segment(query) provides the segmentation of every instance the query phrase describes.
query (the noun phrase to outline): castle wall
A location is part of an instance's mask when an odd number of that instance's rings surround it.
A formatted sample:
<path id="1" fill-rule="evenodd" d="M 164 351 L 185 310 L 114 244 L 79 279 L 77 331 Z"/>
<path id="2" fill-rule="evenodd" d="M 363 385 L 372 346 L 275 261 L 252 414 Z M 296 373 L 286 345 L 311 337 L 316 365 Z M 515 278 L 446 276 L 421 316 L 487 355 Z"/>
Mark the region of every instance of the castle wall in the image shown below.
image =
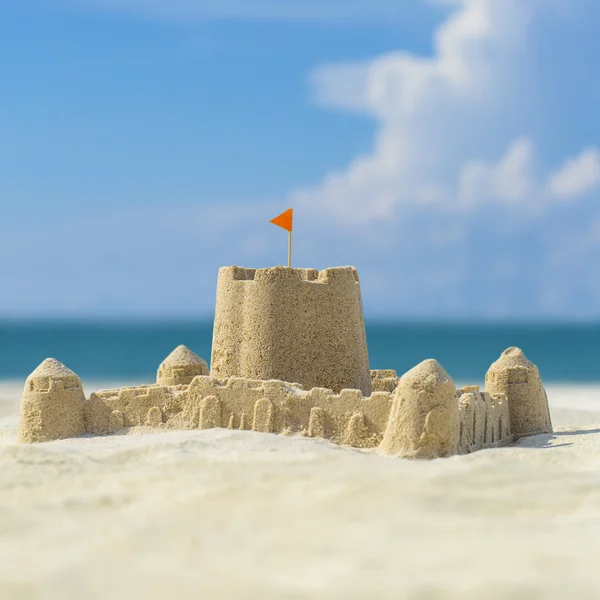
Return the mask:
<path id="1" fill-rule="evenodd" d="M 508 403 L 506 397 L 502 394 L 492 396 L 486 392 L 481 392 L 475 387 L 460 393 L 460 397 L 458 402 L 459 412 L 459 452 L 464 454 L 486 448 L 505 446 L 510 445 L 513 440 L 510 427 L 510 416 Z"/>
<path id="2" fill-rule="evenodd" d="M 394 392 L 399 382 L 399 378 L 395 370 L 370 370 L 371 375 L 372 391 L 379 391 Z"/>
<path id="3" fill-rule="evenodd" d="M 544 419 L 547 411 L 547 400 L 535 366 L 526 360 L 519 349 L 508 349 L 488 372 L 487 383 L 502 385 L 510 394 L 481 392 L 477 386 L 457 388 L 448 374 L 436 360 L 425 360 L 398 379 L 394 371 L 375 370 L 370 373 L 374 383 L 383 384 L 394 391 L 375 391 L 366 397 L 357 389 L 342 389 L 339 393 L 318 386 L 307 390 L 297 383 L 287 383 L 280 380 L 260 380 L 235 377 L 217 378 L 206 375 L 196 376 L 189 384 L 169 385 L 156 384 L 97 391 L 86 400 L 79 377 L 55 359 L 47 359 L 27 379 L 24 389 L 19 426 L 19 440 L 28 443 L 47 441 L 89 433 L 105 434 L 136 427 L 183 429 L 204 429 L 222 427 L 268 433 L 295 434 L 328 439 L 340 444 L 361 448 L 376 448 L 382 453 L 408 458 L 430 459 L 510 444 L 519 433 L 514 431 L 513 422 L 529 425 L 527 419 Z M 526 397 L 516 395 L 511 385 L 528 393 Z M 177 355 L 191 357 L 191 352 L 180 347 Z M 536 386 L 527 387 L 533 379 Z"/>
<path id="4" fill-rule="evenodd" d="M 508 445 L 512 442 L 508 404 L 504 395 L 493 396 L 474 387 L 457 391 L 446 385 L 442 397 L 436 392 L 428 401 L 431 405 L 424 406 L 422 397 L 411 407 L 410 398 L 401 401 L 401 392 L 374 392 L 368 397 L 363 397 L 359 390 L 344 389 L 338 394 L 324 388 L 305 390 L 299 385 L 275 380 L 263 381 L 239 378 L 219 379 L 207 376 L 197 376 L 190 385 L 168 386 L 152 385 L 101 391 L 92 394 L 86 404 L 86 431 L 93 434 L 105 434 L 132 427 L 154 427 L 176 429 L 202 429 L 218 427 L 291 435 L 296 434 L 328 439 L 337 443 L 362 448 L 381 448 L 383 452 L 410 458 L 431 458 L 459 453 L 467 453 L 486 448 Z M 398 400 L 398 415 L 391 412 L 395 395 Z M 392 441 L 382 444 L 385 431 Z"/>
<path id="5" fill-rule="evenodd" d="M 172 428 L 183 429 L 196 428 L 193 416 L 185 411 L 188 386 L 175 386 L 169 387 L 157 385 L 146 385 L 142 386 L 100 391 L 92 394 L 86 404 L 85 419 L 87 433 L 100 434 L 110 433 L 125 428 L 143 426 L 158 426 L 167 425 Z"/>
<path id="6" fill-rule="evenodd" d="M 224 267 L 219 270 L 210 375 L 216 378 L 240 377 L 257 380 L 274 379 L 301 383 L 306 389 L 322 387 L 338 392 L 344 389 L 358 389 L 367 397 L 372 391 L 359 281 L 356 269 L 352 267 L 329 268 L 322 271 L 281 267 L 262 269 L 245 269 L 238 267 Z"/>
<path id="7" fill-rule="evenodd" d="M 376 392 L 365 398 L 359 390 L 344 389 L 338 394 L 323 388 L 304 390 L 301 386 L 274 380 L 266 381 L 249 380 L 235 377 L 224 380 L 199 375 L 189 386 L 165 386 L 153 385 L 102 391 L 92 394 L 86 404 L 86 425 L 88 433 L 103 434 L 129 427 L 148 426 L 181 429 L 224 427 L 287 434 L 302 434 L 313 437 L 323 437 L 342 444 L 366 448 L 378 446 L 389 416 L 392 394 L 385 392 Z"/>

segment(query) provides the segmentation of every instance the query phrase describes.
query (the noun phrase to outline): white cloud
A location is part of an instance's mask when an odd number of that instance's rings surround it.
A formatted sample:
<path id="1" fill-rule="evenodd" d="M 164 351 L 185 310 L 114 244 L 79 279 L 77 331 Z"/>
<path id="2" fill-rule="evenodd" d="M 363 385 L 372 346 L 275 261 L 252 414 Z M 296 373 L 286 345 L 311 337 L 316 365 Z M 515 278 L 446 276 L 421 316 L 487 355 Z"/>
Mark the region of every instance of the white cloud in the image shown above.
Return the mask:
<path id="1" fill-rule="evenodd" d="M 484 202 L 497 201 L 509 204 L 516 204 L 532 199 L 535 193 L 536 185 L 532 178 L 533 145 L 530 139 L 524 138 L 518 138 L 513 143 L 497 165 L 491 165 L 484 162 L 473 162 L 465 164 L 460 175 L 458 192 L 461 205 L 472 206 Z"/>
<path id="2" fill-rule="evenodd" d="M 557 201 L 578 198 L 600 186 L 600 151 L 595 147 L 590 147 L 584 150 L 576 157 L 567 159 L 561 168 L 548 176 L 546 185 L 534 176 L 535 153 L 532 141 L 527 138 L 517 138 L 497 164 L 491 164 L 481 161 L 475 161 L 464 165 L 459 178 L 458 196 L 461 205 L 471 207 L 490 202 L 498 202 L 518 207 L 528 206 L 533 207 L 548 206 Z"/>
<path id="3" fill-rule="evenodd" d="M 494 0 L 456 0 L 452 3 L 460 7 L 434 32 L 434 57 L 418 57 L 405 52 L 388 53 L 369 62 L 326 65 L 317 68 L 312 75 L 317 101 L 334 108 L 366 112 L 386 123 L 402 123 L 408 118 L 421 118 L 435 110 L 446 114 L 456 107 L 456 101 L 469 103 L 492 96 L 493 91 L 485 88 L 502 78 L 495 63 L 490 69 L 489 51 L 501 50 L 509 56 L 517 47 L 528 20 L 529 12 L 522 1 L 508 0 L 501 2 Z M 449 104 L 438 104 L 445 99 Z"/>
<path id="4" fill-rule="evenodd" d="M 434 52 L 430 58 L 395 51 L 367 62 L 321 65 L 310 76 L 316 102 L 326 107 L 368 115 L 376 120 L 377 128 L 372 150 L 354 159 L 345 169 L 327 174 L 319 185 L 296 190 L 290 198 L 295 205 L 319 212 L 333 212 L 350 225 L 371 221 L 380 222 L 394 218 L 399 212 L 434 205 L 446 210 L 463 210 L 498 204 L 518 209 L 543 206 L 558 198 L 575 197 L 594 187 L 600 180 L 600 152 L 592 147 L 564 166 L 559 173 L 540 176 L 533 139 L 510 127 L 515 112 L 527 110 L 526 99 L 534 89 L 532 81 L 537 65 L 528 62 L 526 49 L 527 31 L 534 9 L 539 7 L 534 0 L 453 0 L 454 12 L 434 32 Z M 544 180 L 550 178 L 549 190 Z M 481 154 L 494 158 L 480 159 Z"/>
<path id="5" fill-rule="evenodd" d="M 397 281 L 396 287 L 364 291 L 365 302 L 381 311 L 422 316 L 481 315 L 509 318 L 513 317 L 600 316 L 600 288 L 595 282 L 587 260 L 597 260 L 600 247 L 591 248 L 581 233 L 581 222 L 594 207 L 583 195 L 599 184 L 599 152 L 591 146 L 552 174 L 526 125 L 540 114 L 536 84 L 541 64 L 550 57 L 528 51 L 531 11 L 548 17 L 549 5 L 530 0 L 454 0 L 455 11 L 434 32 L 433 56 L 427 58 L 399 51 L 358 63 L 321 65 L 310 76 L 315 101 L 324 107 L 370 116 L 377 125 L 371 150 L 354 158 L 345 168 L 326 174 L 320 183 L 294 190 L 291 203 L 323 220 L 330 227 L 320 243 L 347 249 L 358 246 L 372 255 L 369 263 L 370 277 Z M 562 198 L 580 198 L 579 214 L 566 213 Z M 568 260 L 559 264 L 553 259 L 564 255 Z"/>
<path id="6" fill-rule="evenodd" d="M 567 160 L 557 173 L 550 177 L 548 183 L 548 191 L 551 196 L 560 199 L 571 199 L 579 197 L 585 194 L 600 185 L 600 151 L 595 147 L 590 147 L 583 150 L 580 155 L 574 158 Z"/>
<path id="7" fill-rule="evenodd" d="M 520 0 L 459 0 L 455 12 L 435 30 L 433 57 L 421 57 L 402 52 L 392 53 L 367 62 L 320 66 L 311 76 L 316 100 L 327 107 L 367 114 L 376 119 L 378 128 L 371 152 L 357 158 L 342 171 L 328 174 L 321 183 L 311 188 L 296 190 L 291 200 L 298 205 L 322 211 L 328 208 L 352 222 L 359 215 L 363 220 L 366 212 L 374 220 L 390 219 L 400 207 L 437 203 L 446 207 L 460 205 L 456 190 L 458 173 L 466 169 L 461 185 L 469 188 L 470 202 L 475 201 L 472 187 L 491 175 L 479 161 L 473 162 L 473 153 L 481 149 L 481 141 L 489 134 L 501 139 L 494 121 L 495 113 L 512 89 L 511 73 L 516 64 L 529 17 L 528 5 Z M 530 189 L 528 170 L 530 147 L 519 142 L 500 166 L 494 181 L 494 195 L 507 199 L 518 199 Z"/>

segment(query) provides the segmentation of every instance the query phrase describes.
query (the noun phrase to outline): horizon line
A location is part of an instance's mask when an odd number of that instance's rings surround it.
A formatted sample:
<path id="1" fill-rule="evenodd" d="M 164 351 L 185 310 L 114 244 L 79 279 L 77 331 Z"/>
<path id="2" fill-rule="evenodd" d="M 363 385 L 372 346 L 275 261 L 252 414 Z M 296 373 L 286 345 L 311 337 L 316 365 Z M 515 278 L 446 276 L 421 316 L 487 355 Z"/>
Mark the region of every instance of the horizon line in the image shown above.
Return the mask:
<path id="1" fill-rule="evenodd" d="M 560 317 L 544 318 L 516 317 L 512 318 L 496 317 L 480 317 L 476 318 L 456 317 L 435 318 L 431 317 L 414 317 L 404 316 L 400 317 L 384 316 L 371 317 L 365 316 L 365 325 L 436 326 L 492 326 L 496 325 L 549 327 L 556 326 L 600 326 L 600 318 L 564 318 Z M 55 316 L 0 316 L 0 327 L 15 325 L 137 325 L 145 326 L 178 325 L 190 324 L 201 325 L 214 324 L 214 314 L 202 316 L 142 316 L 120 315 L 69 316 L 65 315 Z"/>

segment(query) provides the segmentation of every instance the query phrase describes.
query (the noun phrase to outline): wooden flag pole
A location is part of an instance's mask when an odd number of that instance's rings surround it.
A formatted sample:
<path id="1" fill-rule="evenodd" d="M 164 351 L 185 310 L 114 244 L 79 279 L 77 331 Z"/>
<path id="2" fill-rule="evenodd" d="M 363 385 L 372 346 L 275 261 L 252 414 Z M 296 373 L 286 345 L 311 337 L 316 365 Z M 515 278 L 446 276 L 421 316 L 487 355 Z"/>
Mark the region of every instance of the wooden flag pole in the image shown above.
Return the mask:
<path id="1" fill-rule="evenodd" d="M 288 267 L 292 268 L 291 267 L 292 263 L 292 240 L 293 218 L 293 209 L 290 208 L 283 213 L 271 220 L 270 222 L 288 231 Z"/>

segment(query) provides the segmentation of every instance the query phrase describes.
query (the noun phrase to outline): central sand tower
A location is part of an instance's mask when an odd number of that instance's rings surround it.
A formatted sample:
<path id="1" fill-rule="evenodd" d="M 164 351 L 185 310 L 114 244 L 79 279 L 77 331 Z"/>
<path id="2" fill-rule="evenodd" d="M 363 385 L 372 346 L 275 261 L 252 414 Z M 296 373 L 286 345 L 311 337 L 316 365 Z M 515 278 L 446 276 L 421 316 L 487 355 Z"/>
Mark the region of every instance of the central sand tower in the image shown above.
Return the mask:
<path id="1" fill-rule="evenodd" d="M 261 380 L 276 379 L 292 383 L 300 383 L 307 389 L 322 387 L 338 392 L 344 388 L 361 390 L 364 396 L 371 395 L 371 382 L 361 296 L 357 270 L 353 267 L 339 267 L 322 270 L 281 267 L 250 269 L 233 266 L 219 269 L 211 362 L 211 376 L 219 378 L 238 377 Z"/>

